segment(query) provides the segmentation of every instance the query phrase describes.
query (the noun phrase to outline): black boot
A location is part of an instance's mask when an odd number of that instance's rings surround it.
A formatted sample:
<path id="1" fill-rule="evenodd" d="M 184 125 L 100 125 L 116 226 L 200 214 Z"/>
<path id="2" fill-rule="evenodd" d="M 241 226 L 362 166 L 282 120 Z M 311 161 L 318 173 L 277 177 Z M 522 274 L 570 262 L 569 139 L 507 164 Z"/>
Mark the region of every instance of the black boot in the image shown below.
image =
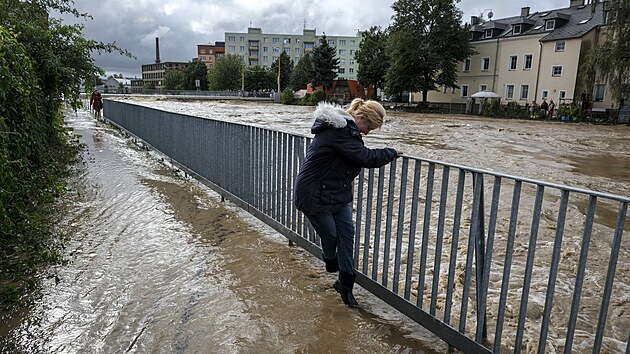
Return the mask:
<path id="1" fill-rule="evenodd" d="M 325 258 L 325 257 L 322 253 L 322 257 L 325 263 L 326 269 L 327 272 L 334 273 L 339 271 L 339 266 L 337 257 L 334 258 L 329 260 Z"/>
<path id="2" fill-rule="evenodd" d="M 351 273 L 339 272 L 339 279 L 337 279 L 333 286 L 336 291 L 340 294 L 343 301 L 347 306 L 352 307 L 357 307 L 358 303 L 352 294 L 352 290 L 356 277 L 355 273 Z"/>

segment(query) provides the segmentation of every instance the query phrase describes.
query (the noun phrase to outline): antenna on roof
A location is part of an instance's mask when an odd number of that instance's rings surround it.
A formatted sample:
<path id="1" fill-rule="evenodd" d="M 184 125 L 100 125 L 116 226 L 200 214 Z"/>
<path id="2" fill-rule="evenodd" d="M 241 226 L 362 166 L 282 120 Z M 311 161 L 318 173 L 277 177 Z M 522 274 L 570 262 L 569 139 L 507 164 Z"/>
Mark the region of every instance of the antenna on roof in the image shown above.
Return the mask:
<path id="1" fill-rule="evenodd" d="M 307 22 L 305 17 L 304 22 L 303 27 L 304 25 L 303 29 L 306 29 L 307 27 Z"/>
<path id="2" fill-rule="evenodd" d="M 249 26 L 251 29 L 253 25 L 252 21 L 251 20 Z"/>

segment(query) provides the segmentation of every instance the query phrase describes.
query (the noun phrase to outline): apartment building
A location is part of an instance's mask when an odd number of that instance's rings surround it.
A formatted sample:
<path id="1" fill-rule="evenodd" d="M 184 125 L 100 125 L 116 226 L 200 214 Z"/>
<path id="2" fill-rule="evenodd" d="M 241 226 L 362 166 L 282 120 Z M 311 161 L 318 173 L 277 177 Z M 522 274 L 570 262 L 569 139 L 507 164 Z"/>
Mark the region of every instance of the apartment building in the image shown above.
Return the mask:
<path id="1" fill-rule="evenodd" d="M 256 65 L 266 68 L 270 67 L 279 57 L 283 50 L 292 59 L 295 65 L 304 54 L 311 52 L 318 45 L 323 37 L 316 34 L 316 29 L 304 29 L 302 34 L 281 34 L 263 33 L 262 29 L 249 27 L 247 33 L 231 32 L 225 32 L 225 53 L 239 55 L 243 60 L 246 66 L 252 66 Z M 361 41 L 361 35 L 359 31 L 356 36 L 326 36 L 329 45 L 336 47 L 337 56 L 340 60 L 338 72 L 338 79 L 345 79 L 356 80 L 357 76 L 358 65 L 353 57 L 358 49 Z"/>
<path id="2" fill-rule="evenodd" d="M 478 53 L 462 62 L 458 75 L 458 89 L 446 88 L 428 93 L 428 101 L 435 102 L 465 103 L 471 95 L 479 91 L 492 91 L 500 95 L 502 103 L 514 101 L 522 105 L 535 101 L 539 103 L 544 99 L 548 101 L 552 99 L 557 103 L 579 101 L 587 95 L 592 98 L 594 108 L 611 108 L 613 103 L 606 82 L 588 83 L 581 67 L 589 50 L 604 40 L 605 7 L 601 3 L 594 14 L 590 4 L 585 4 L 583 0 L 571 0 L 566 8 L 530 13 L 530 7 L 523 7 L 519 16 L 479 22 L 479 18 L 471 16 L 470 42 Z M 417 95 L 414 100 L 421 99 Z"/>
<path id="3" fill-rule="evenodd" d="M 148 84 L 154 87 L 155 89 L 160 90 L 163 88 L 163 82 L 164 78 L 169 71 L 178 70 L 184 70 L 189 64 L 185 62 L 158 62 L 153 64 L 146 64 L 142 65 L 142 76 L 143 84 L 146 85 Z"/>
<path id="4" fill-rule="evenodd" d="M 208 70 L 213 70 L 215 61 L 219 58 L 225 55 L 225 42 L 215 42 L 215 44 L 201 44 L 197 45 L 197 59 L 207 65 Z"/>

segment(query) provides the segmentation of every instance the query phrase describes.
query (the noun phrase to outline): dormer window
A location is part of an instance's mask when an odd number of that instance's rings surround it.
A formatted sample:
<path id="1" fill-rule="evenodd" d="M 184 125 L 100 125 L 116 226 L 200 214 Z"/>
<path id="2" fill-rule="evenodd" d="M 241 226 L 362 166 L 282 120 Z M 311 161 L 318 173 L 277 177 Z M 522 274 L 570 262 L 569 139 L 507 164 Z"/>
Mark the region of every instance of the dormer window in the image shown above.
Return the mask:
<path id="1" fill-rule="evenodd" d="M 555 20 L 547 20 L 545 26 L 545 30 L 553 30 L 555 27 Z"/>
<path id="2" fill-rule="evenodd" d="M 492 29 L 486 29 L 485 33 L 485 37 L 487 38 L 491 38 L 493 33 Z"/>
<path id="3" fill-rule="evenodd" d="M 521 32 L 521 28 L 523 27 L 519 24 L 520 25 L 514 25 L 513 30 L 513 34 L 520 34 Z"/>

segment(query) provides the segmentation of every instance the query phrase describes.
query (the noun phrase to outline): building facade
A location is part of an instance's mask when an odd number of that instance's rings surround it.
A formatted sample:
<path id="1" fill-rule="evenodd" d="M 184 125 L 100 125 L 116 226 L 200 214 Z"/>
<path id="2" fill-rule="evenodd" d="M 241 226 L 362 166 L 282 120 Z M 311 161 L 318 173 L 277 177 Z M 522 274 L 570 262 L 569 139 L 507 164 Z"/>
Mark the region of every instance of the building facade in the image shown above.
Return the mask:
<path id="1" fill-rule="evenodd" d="M 176 70 L 184 70 L 189 63 L 183 62 L 158 62 L 151 64 L 146 64 L 142 65 L 142 78 L 144 86 L 148 86 L 153 89 L 161 90 L 163 87 L 163 81 L 165 76 L 169 71 Z"/>
<path id="2" fill-rule="evenodd" d="M 257 65 L 264 68 L 269 68 L 279 57 L 282 51 L 286 52 L 295 65 L 303 55 L 310 52 L 318 45 L 323 37 L 316 34 L 316 29 L 304 29 L 302 35 L 284 34 L 271 34 L 263 33 L 261 28 L 248 28 L 247 33 L 231 32 L 225 32 L 225 53 L 241 56 L 247 67 Z M 337 51 L 337 56 L 340 60 L 338 72 L 338 79 L 356 80 L 358 67 L 354 56 L 359 47 L 361 40 L 361 35 L 359 31 L 356 36 L 326 36 L 328 44 L 335 47 Z"/>
<path id="3" fill-rule="evenodd" d="M 435 102 L 465 103 L 471 95 L 479 91 L 492 91 L 500 95 L 502 103 L 516 102 L 521 105 L 553 100 L 557 103 L 579 102 L 585 97 L 592 99 L 592 108 L 612 108 L 613 103 L 606 83 L 589 83 L 581 67 L 589 50 L 604 40 L 604 29 L 605 19 L 604 6 L 598 6 L 596 12 L 592 13 L 592 8 L 581 0 L 569 1 L 569 7 L 547 11 L 530 13 L 530 7 L 523 7 L 519 16 L 480 22 L 476 16 L 471 17 L 470 41 L 477 54 L 462 62 L 458 75 L 458 88 L 443 87 L 438 91 L 429 92 L 428 101 Z M 413 100 L 419 100 L 417 93 Z"/>
<path id="4" fill-rule="evenodd" d="M 206 65 L 209 71 L 213 70 L 215 61 L 219 58 L 225 55 L 225 42 L 215 42 L 215 44 L 201 44 L 197 45 L 197 59 L 202 62 Z"/>

